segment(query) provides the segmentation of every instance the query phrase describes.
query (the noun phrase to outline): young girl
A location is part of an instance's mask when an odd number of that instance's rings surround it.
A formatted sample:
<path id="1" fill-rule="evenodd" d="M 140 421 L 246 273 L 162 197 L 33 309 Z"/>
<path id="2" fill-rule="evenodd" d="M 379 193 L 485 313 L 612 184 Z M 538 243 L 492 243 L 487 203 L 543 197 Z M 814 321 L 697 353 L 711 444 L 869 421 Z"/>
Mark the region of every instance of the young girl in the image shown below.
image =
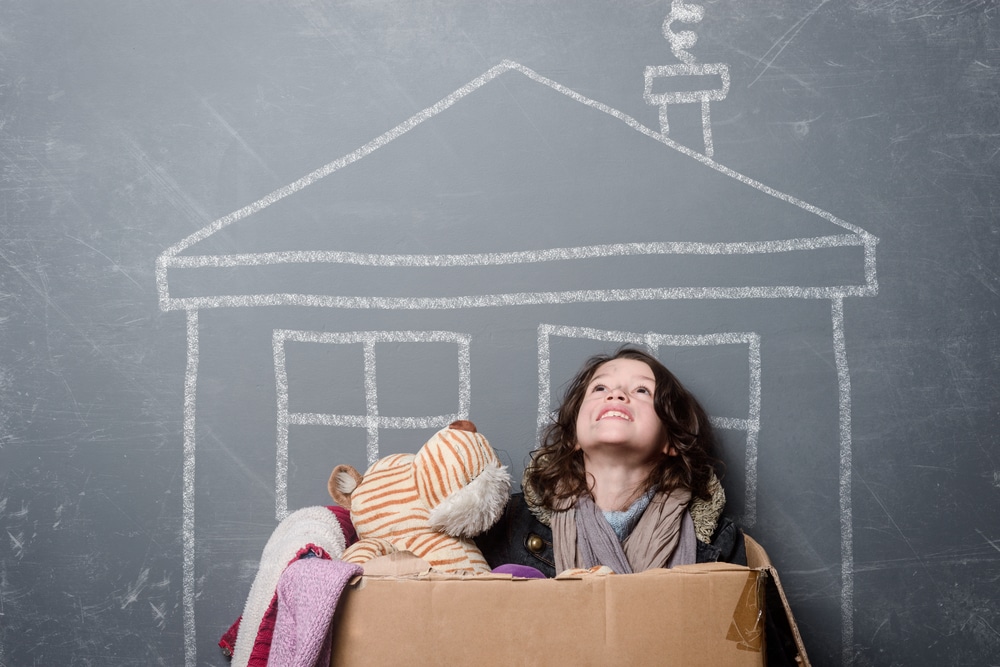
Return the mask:
<path id="1" fill-rule="evenodd" d="M 544 429 L 541 442 L 524 474 L 523 493 L 513 495 L 502 520 L 477 542 L 492 567 L 505 564 L 530 565 L 550 577 L 567 569 L 606 566 L 619 574 L 705 561 L 746 562 L 742 533 L 721 514 L 726 497 L 715 473 L 712 430 L 706 412 L 666 367 L 648 353 L 625 347 L 614 354 L 591 357 L 571 383 L 554 421 Z"/>

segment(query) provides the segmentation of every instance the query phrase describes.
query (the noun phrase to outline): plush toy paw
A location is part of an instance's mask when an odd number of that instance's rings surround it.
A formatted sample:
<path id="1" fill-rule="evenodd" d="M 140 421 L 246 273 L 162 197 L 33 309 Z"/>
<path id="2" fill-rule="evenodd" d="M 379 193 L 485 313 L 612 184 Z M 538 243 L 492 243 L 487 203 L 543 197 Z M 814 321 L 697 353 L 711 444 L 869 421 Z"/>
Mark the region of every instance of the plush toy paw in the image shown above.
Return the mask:
<path id="1" fill-rule="evenodd" d="M 602 566 L 594 566 L 590 568 L 570 568 L 559 573 L 555 578 L 558 579 L 576 579 L 591 576 L 603 576 L 616 574 L 610 567 L 601 565 Z"/>
<path id="2" fill-rule="evenodd" d="M 387 540 L 379 538 L 366 538 L 360 540 L 345 550 L 339 559 L 349 562 L 360 564 L 379 557 L 391 554 L 397 551 L 396 547 L 392 543 Z"/>

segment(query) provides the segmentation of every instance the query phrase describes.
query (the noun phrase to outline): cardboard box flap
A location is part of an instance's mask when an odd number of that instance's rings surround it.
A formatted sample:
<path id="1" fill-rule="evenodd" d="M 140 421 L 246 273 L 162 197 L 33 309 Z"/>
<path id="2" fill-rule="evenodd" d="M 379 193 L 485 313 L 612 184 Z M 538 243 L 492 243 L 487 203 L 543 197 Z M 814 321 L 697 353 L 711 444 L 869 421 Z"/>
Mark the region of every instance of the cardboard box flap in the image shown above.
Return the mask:
<path id="1" fill-rule="evenodd" d="M 767 571 L 773 581 L 785 613 L 786 620 L 798 653 L 796 660 L 805 667 L 809 667 L 810 664 L 801 635 L 776 569 L 772 564 L 764 548 L 749 536 L 745 535 L 745 545 L 749 567 L 762 569 Z"/>
<path id="2" fill-rule="evenodd" d="M 767 569 L 773 567 L 768 555 L 761 545 L 748 535 L 744 534 L 745 548 L 747 556 L 748 567 L 756 569 Z"/>

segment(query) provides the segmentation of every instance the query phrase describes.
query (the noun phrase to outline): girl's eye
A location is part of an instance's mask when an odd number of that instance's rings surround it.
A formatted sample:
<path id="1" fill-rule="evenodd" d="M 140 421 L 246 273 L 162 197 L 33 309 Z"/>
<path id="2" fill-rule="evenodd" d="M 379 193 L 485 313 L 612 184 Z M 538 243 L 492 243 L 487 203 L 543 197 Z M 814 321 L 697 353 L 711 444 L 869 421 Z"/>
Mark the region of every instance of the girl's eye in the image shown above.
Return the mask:
<path id="1" fill-rule="evenodd" d="M 597 392 L 606 390 L 606 386 L 599 384 L 593 387 L 592 392 Z"/>
<path id="2" fill-rule="evenodd" d="M 644 386 L 640 386 L 636 388 L 636 392 L 639 393 L 650 395 L 651 391 L 646 387 Z"/>

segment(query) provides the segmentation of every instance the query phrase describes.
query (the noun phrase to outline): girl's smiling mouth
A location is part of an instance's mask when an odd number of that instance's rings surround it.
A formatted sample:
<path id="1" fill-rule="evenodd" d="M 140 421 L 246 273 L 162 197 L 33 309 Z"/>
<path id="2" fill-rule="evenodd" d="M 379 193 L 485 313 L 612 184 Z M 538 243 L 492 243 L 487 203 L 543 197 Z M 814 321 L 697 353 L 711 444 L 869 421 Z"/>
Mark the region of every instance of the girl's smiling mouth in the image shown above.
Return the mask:
<path id="1" fill-rule="evenodd" d="M 614 418 L 623 419 L 629 421 L 633 421 L 633 417 L 628 411 L 623 409 L 620 407 L 609 407 L 599 413 L 597 420 L 598 422 L 607 418 Z"/>

